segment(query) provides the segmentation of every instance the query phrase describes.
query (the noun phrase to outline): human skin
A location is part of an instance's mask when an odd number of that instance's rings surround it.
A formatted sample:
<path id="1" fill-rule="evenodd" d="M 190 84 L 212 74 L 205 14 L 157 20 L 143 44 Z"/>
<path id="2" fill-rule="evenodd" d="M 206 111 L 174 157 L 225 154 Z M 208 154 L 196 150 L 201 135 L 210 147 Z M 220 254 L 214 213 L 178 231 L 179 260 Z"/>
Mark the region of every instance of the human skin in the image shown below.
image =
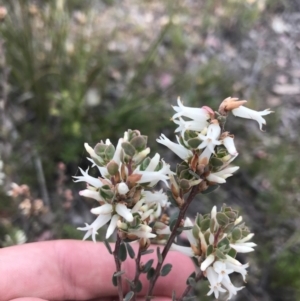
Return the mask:
<path id="1" fill-rule="evenodd" d="M 115 265 L 113 257 L 102 243 L 98 243 L 69 240 L 45 241 L 0 249 L 0 301 L 36 301 L 49 300 L 53 301 L 76 300 L 118 300 L 117 289 L 112 283 L 112 275 L 115 270 Z M 189 258 L 177 252 L 169 252 L 164 263 L 172 263 L 173 267 L 170 273 L 164 277 L 159 277 L 154 292 L 155 300 L 160 301 L 170 300 L 174 289 L 177 297 L 181 296 L 186 286 L 186 280 L 195 268 Z M 133 280 L 135 272 L 135 261 L 129 258 L 122 265 L 122 270 L 126 271 L 126 277 Z M 143 284 L 143 288 L 138 299 L 143 300 L 148 286 L 147 278 L 143 273 L 140 278 Z M 152 257 L 156 262 L 156 252 L 142 257 L 142 262 L 146 263 Z M 129 291 L 127 282 L 123 281 L 124 294 Z"/>

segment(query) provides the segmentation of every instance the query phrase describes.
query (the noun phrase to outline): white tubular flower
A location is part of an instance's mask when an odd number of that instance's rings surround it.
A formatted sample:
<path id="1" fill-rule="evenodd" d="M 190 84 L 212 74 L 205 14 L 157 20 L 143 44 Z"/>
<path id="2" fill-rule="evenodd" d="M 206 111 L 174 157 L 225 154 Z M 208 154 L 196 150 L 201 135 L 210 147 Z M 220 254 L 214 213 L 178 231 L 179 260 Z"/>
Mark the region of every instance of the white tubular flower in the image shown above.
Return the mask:
<path id="1" fill-rule="evenodd" d="M 204 271 L 213 263 L 215 259 L 215 255 L 211 254 L 201 263 L 200 269 L 203 271 Z"/>
<path id="2" fill-rule="evenodd" d="M 218 278 L 217 282 L 221 282 L 225 277 L 230 283 L 230 279 L 228 275 L 232 273 L 233 271 L 233 269 L 228 268 L 224 262 L 219 261 L 215 261 L 213 265 L 213 267 L 214 271 L 218 274 Z"/>
<path id="3" fill-rule="evenodd" d="M 89 189 L 86 189 L 81 191 L 80 190 L 79 195 L 80 195 L 84 197 L 86 197 L 94 199 L 98 201 L 102 201 L 105 202 L 105 201 L 100 195 L 99 191 L 97 191 Z"/>
<path id="4" fill-rule="evenodd" d="M 212 154 L 213 152 L 214 154 L 214 149 L 216 145 L 220 145 L 221 143 L 221 141 L 216 140 L 220 137 L 221 129 L 217 121 L 215 122 L 217 123 L 212 123 L 208 126 L 207 135 L 200 134 L 198 135 L 199 139 L 203 140 L 203 141 L 198 147 L 199 149 L 208 148 Z"/>
<path id="5" fill-rule="evenodd" d="M 103 215 L 99 215 L 95 221 L 90 225 L 86 224 L 86 227 L 80 227 L 76 229 L 83 231 L 87 231 L 83 239 L 84 240 L 85 240 L 90 236 L 92 235 L 92 238 L 95 243 L 96 241 L 96 236 L 98 229 L 99 229 L 105 225 L 111 218 L 111 214 L 107 214 Z"/>
<path id="6" fill-rule="evenodd" d="M 91 209 L 91 213 L 98 215 L 105 214 L 110 214 L 110 216 L 113 210 L 113 206 L 110 204 L 104 204 L 104 205 Z"/>
<path id="7" fill-rule="evenodd" d="M 232 137 L 228 136 L 227 137 L 223 139 L 223 144 L 226 148 L 229 154 L 233 156 L 237 156 L 238 154 L 238 153 L 235 147 L 234 140 Z"/>
<path id="8" fill-rule="evenodd" d="M 233 244 L 229 244 L 231 245 L 229 246 L 238 252 L 241 253 L 246 253 L 254 251 L 253 247 L 258 246 L 255 243 L 251 242 L 239 243 L 241 242 L 237 242 Z"/>
<path id="9" fill-rule="evenodd" d="M 238 266 L 242 266 L 242 265 L 239 261 L 232 257 L 226 254 L 225 257 L 226 257 L 225 261 L 233 264 Z"/>
<path id="10" fill-rule="evenodd" d="M 142 192 L 143 198 L 145 203 L 150 204 L 155 203 L 159 204 L 163 207 L 171 205 L 170 204 L 170 202 L 168 202 L 168 198 L 166 194 L 164 193 L 162 189 L 159 191 L 152 192 L 148 191 L 144 191 Z"/>
<path id="11" fill-rule="evenodd" d="M 221 287 L 221 285 L 218 281 L 218 275 L 214 270 L 212 267 L 208 267 L 206 271 L 206 276 L 210 284 L 210 290 L 207 294 L 208 296 L 214 293 L 216 299 L 220 298 L 219 297 L 219 292 L 223 293 L 227 291 L 225 289 Z"/>
<path id="12" fill-rule="evenodd" d="M 243 289 L 243 287 L 235 287 L 231 282 L 229 278 L 228 279 L 224 278 L 223 278 L 221 283 L 228 291 L 229 295 L 227 300 L 231 299 L 233 295 L 236 295 L 239 290 Z"/>
<path id="13" fill-rule="evenodd" d="M 239 169 L 239 167 L 229 167 L 214 173 L 210 173 L 207 177 L 206 179 L 209 181 L 218 183 L 220 184 L 225 183 L 227 178 L 233 175 L 233 173 Z"/>
<path id="14" fill-rule="evenodd" d="M 79 169 L 81 172 L 83 176 L 73 176 L 73 178 L 77 179 L 73 182 L 85 182 L 94 187 L 98 188 L 103 186 L 102 182 L 97 178 L 91 177 L 93 176 L 88 175 L 88 172 L 89 168 L 85 171 L 83 171 L 79 166 Z"/>
<path id="15" fill-rule="evenodd" d="M 152 228 L 147 225 L 142 224 L 138 229 L 128 229 L 128 233 L 135 235 L 140 238 L 152 238 L 156 237 L 156 234 L 152 233 Z"/>
<path id="16" fill-rule="evenodd" d="M 129 222 L 132 222 L 133 220 L 133 216 L 131 212 L 130 213 L 130 209 L 128 209 L 126 205 L 118 203 L 115 207 L 116 212 L 126 220 Z"/>
<path id="17" fill-rule="evenodd" d="M 178 96 L 177 101 L 178 106 L 173 106 L 173 109 L 178 113 L 176 113 L 172 116 L 172 120 L 173 119 L 183 116 L 187 117 L 191 119 L 196 120 L 200 123 L 200 122 L 205 123 L 207 124 L 207 120 L 210 119 L 209 109 L 207 106 L 207 109 L 201 108 L 199 108 L 187 107 L 183 105 L 179 97 Z M 211 112 L 213 112 L 212 109 Z"/>
<path id="18" fill-rule="evenodd" d="M 107 227 L 106 238 L 107 240 L 113 233 L 116 228 L 118 220 L 119 220 L 119 215 L 116 214 L 112 216 L 110 224 L 108 228 Z"/>
<path id="19" fill-rule="evenodd" d="M 164 162 L 166 161 L 162 160 L 161 161 L 163 164 L 162 168 L 158 171 L 154 171 L 157 166 L 159 162 L 160 155 L 156 154 L 151 160 L 145 171 L 140 171 L 140 166 L 137 167 L 133 173 L 133 174 L 137 174 L 141 175 L 141 178 L 135 183 L 150 183 L 149 186 L 152 187 L 157 184 L 158 181 L 162 181 L 168 186 L 167 180 L 169 179 L 169 174 L 173 174 L 173 173 L 170 169 L 170 165 Z"/>
<path id="20" fill-rule="evenodd" d="M 122 182 L 118 184 L 117 189 L 119 194 L 124 195 L 129 191 L 129 189 L 126 183 Z"/>
<path id="21" fill-rule="evenodd" d="M 188 239 L 190 244 L 194 246 L 197 246 L 197 243 L 195 237 L 193 235 L 193 230 L 191 229 L 189 230 L 184 230 L 183 232 L 186 234 L 187 238 Z M 187 217 L 184 222 L 184 227 L 192 227 L 194 226 L 191 220 Z"/>
<path id="22" fill-rule="evenodd" d="M 177 251 L 189 257 L 194 257 L 195 255 L 191 247 L 180 246 L 173 243 L 174 244 L 172 244 L 170 249 L 174 251 Z M 159 234 L 158 231 L 157 233 Z"/>
<path id="23" fill-rule="evenodd" d="M 254 251 L 253 247 L 257 246 L 256 244 L 252 242 L 248 242 L 254 235 L 252 232 L 245 237 L 241 239 L 236 241 L 235 243 L 229 245 L 238 252 L 242 253 L 246 253 Z"/>
<path id="24" fill-rule="evenodd" d="M 234 225 L 236 225 L 242 222 L 243 218 L 244 217 L 240 216 L 235 220 Z"/>
<path id="25" fill-rule="evenodd" d="M 86 224 L 86 227 L 77 228 L 78 230 L 87 231 L 83 239 L 84 240 L 88 238 L 91 234 L 94 242 L 96 242 L 95 236 L 100 228 L 104 226 L 107 222 L 111 220 L 110 224 L 107 230 L 106 238 L 109 238 L 114 231 L 117 225 L 119 219 L 121 215 L 125 220 L 129 222 L 133 221 L 133 217 L 129 209 L 123 204 L 118 203 L 115 207 L 116 214 L 113 215 L 114 209 L 113 205 L 109 204 L 105 204 L 101 206 L 91 209 L 91 212 L 94 214 L 99 215 L 95 221 L 90 225 Z"/>
<path id="26" fill-rule="evenodd" d="M 207 121 L 199 120 L 186 121 L 181 118 L 178 119 L 180 120 L 173 120 L 174 123 L 178 125 L 179 126 L 175 129 L 175 133 L 177 132 L 181 132 L 182 137 L 183 136 L 185 131 L 188 130 L 199 132 L 200 132 L 205 128 L 207 127 L 208 123 Z"/>
<path id="27" fill-rule="evenodd" d="M 121 156 L 122 148 L 122 144 L 124 141 L 123 137 L 122 139 L 121 137 L 118 141 L 118 142 L 114 155 L 112 159 L 112 161 L 116 162 L 119 166 L 121 162 L 120 154 Z"/>
<path id="28" fill-rule="evenodd" d="M 230 262 L 226 261 L 225 260 L 226 268 L 227 268 L 233 271 L 241 274 L 243 278 L 244 283 L 246 279 L 247 272 L 246 268 L 250 267 L 248 263 L 243 265 L 236 265 Z"/>
<path id="29" fill-rule="evenodd" d="M 267 109 L 263 111 L 256 111 L 243 106 L 241 106 L 237 108 L 232 110 L 233 115 L 239 117 L 243 118 L 256 120 L 259 124 L 259 127 L 261 131 L 262 129 L 262 125 L 264 125 L 266 124 L 266 120 L 261 116 L 263 116 L 267 115 L 273 112 L 268 109 Z"/>
<path id="30" fill-rule="evenodd" d="M 84 146 L 86 150 L 92 158 L 96 158 L 102 165 L 104 163 L 103 159 L 98 155 L 96 154 L 94 150 L 88 143 L 84 143 Z"/>
<path id="31" fill-rule="evenodd" d="M 136 164 L 140 163 L 143 159 L 147 157 L 147 156 L 150 152 L 150 148 L 148 146 L 146 149 L 142 151 L 137 153 L 133 156 L 132 161 Z"/>
<path id="32" fill-rule="evenodd" d="M 199 237 L 201 244 L 201 250 L 204 254 L 206 251 L 208 246 L 207 245 L 204 235 L 201 231 L 201 229 L 199 233 Z"/>
<path id="33" fill-rule="evenodd" d="M 155 222 L 154 227 L 155 232 L 160 235 L 167 235 L 171 234 L 170 227 L 161 222 Z"/>
<path id="34" fill-rule="evenodd" d="M 189 160 L 187 159 L 193 156 L 193 155 L 192 151 L 189 150 L 180 144 L 175 143 L 170 140 L 163 134 L 162 133 L 159 139 L 156 139 L 157 142 L 164 145 L 170 149 L 172 151 L 179 157 L 183 160 Z"/>

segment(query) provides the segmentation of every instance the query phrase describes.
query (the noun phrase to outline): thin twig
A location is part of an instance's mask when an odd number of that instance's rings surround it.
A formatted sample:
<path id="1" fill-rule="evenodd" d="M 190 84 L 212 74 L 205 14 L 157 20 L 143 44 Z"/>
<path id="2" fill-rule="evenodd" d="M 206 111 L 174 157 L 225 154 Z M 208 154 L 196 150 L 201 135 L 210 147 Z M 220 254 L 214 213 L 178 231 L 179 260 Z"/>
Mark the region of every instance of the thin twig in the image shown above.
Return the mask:
<path id="1" fill-rule="evenodd" d="M 188 198 L 187 199 L 180 211 L 179 214 L 178 218 L 176 222 L 169 238 L 165 246 L 161 255 L 162 255 L 162 261 L 157 263 L 154 275 L 151 279 L 149 287 L 147 294 L 146 301 L 150 301 L 152 294 L 153 289 L 158 278 L 164 261 L 171 246 L 175 238 L 178 234 L 177 230 L 179 227 L 184 217 L 189 206 L 199 191 L 199 190 L 198 186 L 194 186 L 191 191 Z"/>
<path id="2" fill-rule="evenodd" d="M 117 236 L 117 240 L 115 246 L 114 252 L 113 253 L 115 261 L 116 268 L 116 272 L 120 272 L 121 270 L 121 264 L 120 260 L 118 256 L 119 254 L 119 250 L 121 242 L 121 239 L 118 234 Z M 118 290 L 119 300 L 122 301 L 123 299 L 122 279 L 122 278 L 121 274 L 120 276 L 117 276 L 117 282 Z"/>
<path id="3" fill-rule="evenodd" d="M 140 259 L 141 261 L 141 248 L 139 245 L 139 248 L 137 256 L 135 260 L 136 266 L 136 270 L 134 280 L 133 280 L 135 288 L 134 293 L 132 300 L 135 301 L 136 301 L 136 286 L 138 282 L 140 274 L 141 274 Z"/>

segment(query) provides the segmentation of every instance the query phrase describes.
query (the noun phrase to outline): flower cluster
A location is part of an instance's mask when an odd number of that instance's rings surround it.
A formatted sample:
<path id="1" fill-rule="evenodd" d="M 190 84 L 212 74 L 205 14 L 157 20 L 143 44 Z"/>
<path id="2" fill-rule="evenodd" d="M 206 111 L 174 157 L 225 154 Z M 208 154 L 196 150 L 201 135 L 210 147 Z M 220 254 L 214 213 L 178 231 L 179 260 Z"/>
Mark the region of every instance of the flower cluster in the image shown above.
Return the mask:
<path id="1" fill-rule="evenodd" d="M 164 134 L 156 141 L 166 146 L 184 161 L 176 167 L 177 180 L 171 180 L 172 192 L 175 199 L 178 199 L 178 188 L 184 189 L 185 194 L 194 186 L 199 184 L 199 190 L 204 191 L 210 186 L 225 183 L 227 178 L 231 176 L 239 167 L 228 166 L 238 155 L 234 142 L 234 136 L 224 129 L 227 116 L 230 111 L 236 116 L 256 120 L 262 130 L 262 125 L 266 123 L 262 116 L 271 113 L 268 109 L 260 112 L 252 110 L 243 106 L 246 101 L 238 101 L 238 99 L 229 97 L 222 102 L 217 113 L 209 107 L 195 108 L 184 106 L 178 97 L 178 106 L 173 107 L 176 112 L 172 118 L 174 122 L 179 127 L 174 131 L 180 134 L 176 136 L 177 143 L 172 142 Z"/>
<path id="2" fill-rule="evenodd" d="M 248 264 L 242 264 L 235 258 L 238 253 L 245 253 L 254 251 L 255 243 L 249 242 L 254 234 L 249 232 L 248 228 L 242 222 L 242 217 L 233 209 L 224 205 L 219 213 L 214 206 L 210 214 L 203 215 L 197 214 L 194 225 L 189 218 L 186 218 L 184 225 L 186 227 L 191 227 L 191 229 L 185 231 L 191 247 L 184 247 L 173 244 L 171 249 L 179 251 L 189 256 L 197 258 L 201 270 L 207 278 L 210 284 L 210 290 L 207 295 L 214 294 L 217 299 L 220 293 L 228 292 L 228 300 L 244 287 L 235 287 L 230 280 L 229 275 L 234 272 L 241 274 L 244 282 L 247 274 L 247 270 Z"/>
<path id="3" fill-rule="evenodd" d="M 260 112 L 244 107 L 245 101 L 229 97 L 224 100 L 216 112 L 209 107 L 193 108 L 184 106 L 179 99 L 172 119 L 176 125 L 177 143 L 172 142 L 163 133 L 157 141 L 172 150 L 183 161 L 176 167 L 176 172 L 172 172 L 169 165 L 156 154 L 152 158 L 148 157 L 150 150 L 147 146 L 147 138 L 138 131 L 127 130 L 115 148 L 108 139 L 99 143 L 93 148 L 86 143 L 85 147 L 90 156 L 89 160 L 99 171 L 101 177 L 93 177 L 86 171 L 79 168 L 82 175 L 74 177 L 76 182 L 87 182 L 87 188 L 79 193 L 84 197 L 94 198 L 100 205 L 90 211 L 97 216 L 94 222 L 78 229 L 86 232 L 84 239 L 91 236 L 95 242 L 98 229 L 109 223 L 105 238 L 110 237 L 114 231 L 118 229 L 118 240 L 122 244 L 115 244 L 125 249 L 123 241 L 140 240 L 140 248 L 147 248 L 150 244 L 150 238 L 155 238 L 158 243 L 167 242 L 162 254 L 157 248 L 158 263 L 156 269 L 151 267 L 153 259 L 146 264 L 147 268 L 140 270 L 142 265 L 137 261 L 138 274 L 147 271 L 147 278 L 153 282 L 148 293 L 150 297 L 158 275 L 163 275 L 172 268 L 170 264 L 161 266 L 169 249 L 176 250 L 196 259 L 200 273 L 208 279 L 210 288 L 208 295 L 214 294 L 217 299 L 221 293 L 228 293 L 228 300 L 243 288 L 233 285 L 229 276 L 234 272 L 239 273 L 245 282 L 248 264 L 242 264 L 236 258 L 237 253 L 245 253 L 253 251 L 256 244 L 250 241 L 253 236 L 243 222 L 237 211 L 224 205 L 218 213 L 215 206 L 210 213 L 205 215 L 197 214 L 194 225 L 189 218 L 184 219 L 184 214 L 197 194 L 210 192 L 226 181 L 239 167 L 229 165 L 238 155 L 234 142 L 234 136 L 224 129 L 229 112 L 236 116 L 256 120 L 261 130 L 266 121 L 262 116 L 272 113 L 268 109 Z M 155 192 L 154 188 L 159 181 L 164 182 L 168 188 L 170 180 L 170 200 L 180 211 L 169 218 L 163 211 L 170 204 L 167 195 L 161 190 Z M 191 247 L 185 247 L 174 244 L 174 239 L 181 231 L 185 232 Z M 116 257 L 120 252 L 114 251 L 115 261 L 126 259 L 126 256 Z M 135 277 L 133 288 L 137 287 L 138 283 Z"/>
<path id="4" fill-rule="evenodd" d="M 124 137 L 119 139 L 116 149 L 108 139 L 104 142 L 102 141 L 93 148 L 86 143 L 85 148 L 92 158 L 88 158 L 93 167 L 97 167 L 102 177 L 94 177 L 80 168 L 81 176 L 75 176 L 75 182 L 87 182 L 87 188 L 81 191 L 80 195 L 94 199 L 99 202 L 100 206 L 92 209 L 91 212 L 98 216 L 92 224 L 77 229 L 87 231 L 83 239 L 85 239 L 92 235 L 93 241 L 96 241 L 96 235 L 98 230 L 110 221 L 106 234 L 106 238 L 110 237 L 116 228 L 122 233 L 122 237 L 130 239 L 147 238 L 155 237 L 156 235 L 152 233 L 152 229 L 148 224 L 160 215 L 162 211 L 169 203 L 165 194 L 161 191 L 152 191 L 153 187 L 161 180 L 167 185 L 167 181 L 171 173 L 170 166 L 160 159 L 160 155 L 156 153 L 153 158 L 148 157 L 150 150 L 147 146 L 147 137 L 142 135 L 137 131 L 128 130 L 124 133 Z"/>

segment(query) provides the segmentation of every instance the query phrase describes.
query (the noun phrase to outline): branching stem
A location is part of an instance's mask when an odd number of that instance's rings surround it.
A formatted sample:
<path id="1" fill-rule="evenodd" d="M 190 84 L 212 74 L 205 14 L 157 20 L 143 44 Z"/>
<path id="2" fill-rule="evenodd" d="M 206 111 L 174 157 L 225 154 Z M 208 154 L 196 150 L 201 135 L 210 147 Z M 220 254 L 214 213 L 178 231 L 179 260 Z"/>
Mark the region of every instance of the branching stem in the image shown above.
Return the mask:
<path id="1" fill-rule="evenodd" d="M 194 198 L 199 192 L 199 188 L 196 184 L 192 189 L 187 199 L 180 210 L 178 218 L 176 222 L 169 238 L 165 246 L 161 255 L 162 255 L 162 261 L 157 263 L 154 275 L 151 279 L 147 294 L 146 301 L 150 301 L 152 295 L 153 289 L 158 278 L 165 259 L 169 250 L 170 250 L 172 244 L 175 238 L 178 234 L 177 230 L 185 216 L 187 210 Z"/>

